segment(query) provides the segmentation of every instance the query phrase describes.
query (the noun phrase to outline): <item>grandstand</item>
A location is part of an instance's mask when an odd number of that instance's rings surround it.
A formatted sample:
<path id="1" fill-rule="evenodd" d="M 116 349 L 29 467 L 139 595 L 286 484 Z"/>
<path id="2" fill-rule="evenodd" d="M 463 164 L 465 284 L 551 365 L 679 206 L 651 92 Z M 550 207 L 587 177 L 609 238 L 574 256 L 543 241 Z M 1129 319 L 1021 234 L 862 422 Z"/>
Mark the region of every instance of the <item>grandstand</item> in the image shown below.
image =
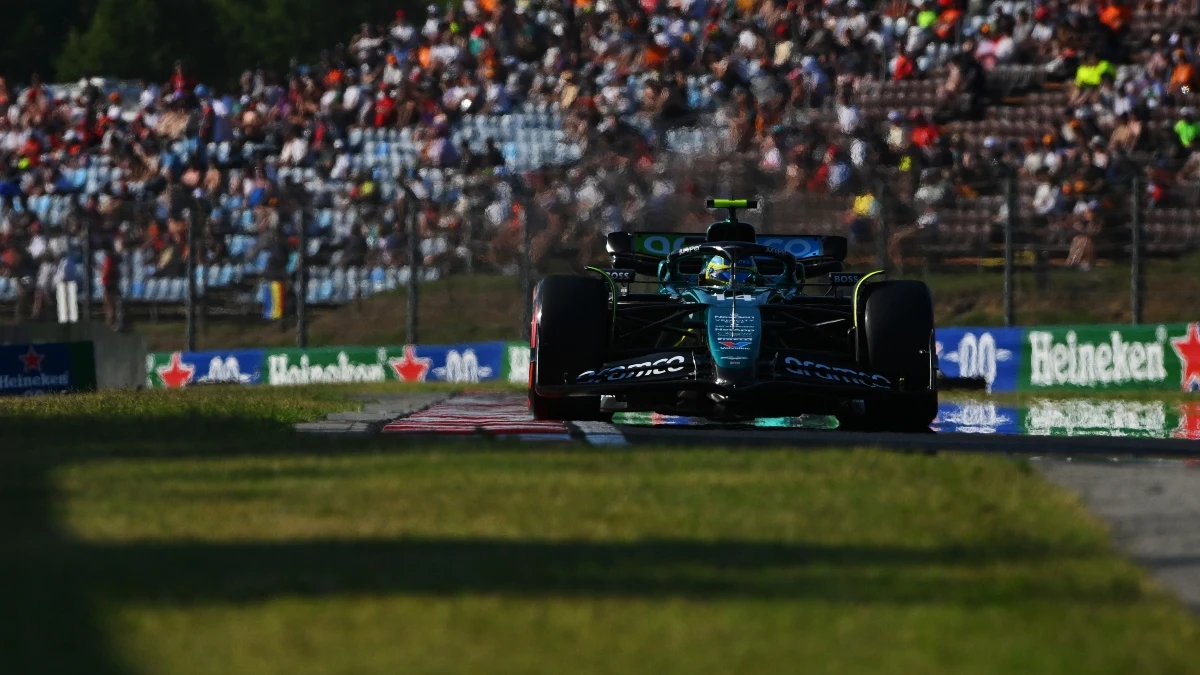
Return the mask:
<path id="1" fill-rule="evenodd" d="M 553 255 L 581 262 L 596 254 L 602 232 L 628 227 L 685 228 L 699 218 L 705 194 L 752 191 L 765 197 L 771 230 L 847 234 L 872 255 L 886 239 L 893 261 L 934 254 L 942 264 L 996 254 L 1005 222 L 1004 181 L 1013 180 L 1019 245 L 1061 263 L 1088 268 L 1098 256 L 1126 256 L 1134 210 L 1145 225 L 1147 251 L 1176 256 L 1200 244 L 1200 163 L 1190 153 L 1200 125 L 1185 114 L 1197 105 L 1195 2 L 845 2 L 694 2 L 584 3 L 595 11 L 567 15 L 556 3 L 468 5 L 418 25 L 398 16 L 388 36 L 354 35 L 344 54 L 275 79 L 243 76 L 241 91 L 218 96 L 179 71 L 165 84 L 136 89 L 119 82 L 1 92 L 0 154 L 8 168 L 0 177 L 0 303 L 31 303 L 40 281 L 77 274 L 82 228 L 93 232 L 93 298 L 101 299 L 106 242 L 120 240 L 119 293 L 132 306 L 165 307 L 182 303 L 187 285 L 180 275 L 185 208 L 197 207 L 198 287 L 211 310 L 247 314 L 258 312 L 264 279 L 291 279 L 301 256 L 296 247 L 299 226 L 308 233 L 306 300 L 335 306 L 406 283 L 410 275 L 404 218 L 418 219 L 422 279 L 475 271 L 515 273 L 522 247 L 513 229 L 526 224 L 533 233 L 535 264 Z M 488 12 L 538 35 L 540 50 L 513 50 Z M 579 36 L 577 58 L 565 58 L 559 34 Z M 471 50 L 458 48 L 451 23 L 471 39 Z"/>

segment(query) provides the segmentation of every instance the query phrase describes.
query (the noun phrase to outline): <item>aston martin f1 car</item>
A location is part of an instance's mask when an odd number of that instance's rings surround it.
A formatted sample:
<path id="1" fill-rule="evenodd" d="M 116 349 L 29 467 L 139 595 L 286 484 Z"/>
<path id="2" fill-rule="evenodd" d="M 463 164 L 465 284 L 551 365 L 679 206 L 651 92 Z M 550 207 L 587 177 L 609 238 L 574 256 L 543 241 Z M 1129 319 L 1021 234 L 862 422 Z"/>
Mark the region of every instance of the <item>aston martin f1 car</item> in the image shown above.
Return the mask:
<path id="1" fill-rule="evenodd" d="M 728 219 L 711 224 L 703 236 L 657 232 L 613 232 L 606 240 L 612 268 L 588 268 L 592 276 L 552 275 L 541 280 L 534 293 L 529 396 L 535 418 L 561 420 L 605 420 L 617 411 L 646 411 L 706 418 L 720 422 L 741 422 L 761 417 L 788 417 L 807 414 L 836 416 L 842 429 L 927 432 L 937 410 L 933 303 L 928 287 L 920 281 L 884 280 L 882 272 L 850 273 L 843 271 L 847 239 L 833 236 L 777 236 L 757 233 L 752 225 L 738 220 L 738 210 L 758 208 L 755 200 L 714 199 L 707 202 L 709 209 L 728 209 Z"/>

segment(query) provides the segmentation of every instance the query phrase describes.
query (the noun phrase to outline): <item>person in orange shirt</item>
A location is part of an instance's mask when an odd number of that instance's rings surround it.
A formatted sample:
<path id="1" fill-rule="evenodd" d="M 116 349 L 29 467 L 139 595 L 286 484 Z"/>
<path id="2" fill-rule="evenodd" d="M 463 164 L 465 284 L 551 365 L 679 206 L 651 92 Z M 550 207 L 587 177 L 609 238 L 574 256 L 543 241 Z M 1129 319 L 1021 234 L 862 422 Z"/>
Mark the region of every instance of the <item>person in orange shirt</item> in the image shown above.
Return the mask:
<path id="1" fill-rule="evenodd" d="M 1122 0 L 1101 0 L 1101 5 L 1099 13 L 1099 20 L 1115 34 L 1122 33 L 1132 17 L 1132 9 Z"/>
<path id="2" fill-rule="evenodd" d="M 1167 89 L 1170 94 L 1185 93 L 1192 90 L 1195 86 L 1195 69 L 1186 56 L 1185 52 L 1181 48 L 1174 51 L 1173 60 L 1175 65 Z"/>

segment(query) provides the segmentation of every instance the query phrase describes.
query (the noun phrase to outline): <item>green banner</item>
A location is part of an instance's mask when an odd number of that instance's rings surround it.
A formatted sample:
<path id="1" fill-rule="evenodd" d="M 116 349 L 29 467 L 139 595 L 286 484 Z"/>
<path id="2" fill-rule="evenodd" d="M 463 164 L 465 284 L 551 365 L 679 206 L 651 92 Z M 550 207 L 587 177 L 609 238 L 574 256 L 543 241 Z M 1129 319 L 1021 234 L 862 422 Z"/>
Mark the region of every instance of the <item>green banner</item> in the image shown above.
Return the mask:
<path id="1" fill-rule="evenodd" d="M 1194 405 L 1151 401 L 1094 400 L 1083 398 L 1079 399 L 1037 399 L 1021 409 L 1021 430 L 1024 435 L 1045 436 L 1116 436 L 1154 438 L 1193 438 L 1195 431 L 1196 420 Z"/>
<path id="2" fill-rule="evenodd" d="M 529 374 L 530 348 L 527 342 L 509 342 L 505 344 L 506 357 L 503 361 L 503 367 L 502 380 L 514 384 L 524 384 L 528 383 Z"/>
<path id="3" fill-rule="evenodd" d="M 272 386 L 327 383 L 379 382 L 398 379 L 394 369 L 389 366 L 389 354 L 386 348 L 356 347 L 337 348 L 289 349 L 267 349 L 265 360 L 265 383 Z"/>
<path id="4" fill-rule="evenodd" d="M 1026 330 L 1022 346 L 1018 390 L 1033 391 L 1050 389 L 1191 391 L 1200 390 L 1200 323 L 1184 324 L 1033 327 Z"/>

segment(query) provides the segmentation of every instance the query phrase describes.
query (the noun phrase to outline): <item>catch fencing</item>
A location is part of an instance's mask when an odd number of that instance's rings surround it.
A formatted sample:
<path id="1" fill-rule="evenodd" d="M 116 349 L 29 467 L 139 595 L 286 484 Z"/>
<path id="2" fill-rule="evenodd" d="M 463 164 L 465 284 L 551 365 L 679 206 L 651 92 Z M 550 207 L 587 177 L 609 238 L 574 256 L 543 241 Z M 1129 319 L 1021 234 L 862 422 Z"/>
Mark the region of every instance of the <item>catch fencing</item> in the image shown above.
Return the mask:
<path id="1" fill-rule="evenodd" d="M 330 309 L 361 308 L 372 295 L 387 294 L 390 313 L 367 309 L 347 314 L 346 322 L 394 322 L 410 344 L 472 336 L 526 336 L 532 287 L 546 273 L 574 273 L 605 258 L 604 236 L 617 230 L 700 232 L 719 215 L 702 207 L 708 196 L 759 197 L 763 209 L 742 216 L 765 232 L 829 234 L 849 237 L 849 269 L 885 269 L 892 278 L 925 279 L 933 289 L 940 324 L 1007 325 L 1103 321 L 1132 324 L 1187 320 L 1186 312 L 1200 304 L 1200 272 L 1195 251 L 1200 242 L 1200 188 L 1167 184 L 1154 172 L 1097 185 L 1053 184 L 1023 175 L 986 184 L 957 180 L 939 170 L 888 169 L 861 162 L 839 182 L 837 162 L 787 164 L 784 170 L 765 160 L 762 152 L 737 152 L 731 140 L 710 129 L 669 129 L 660 140 L 670 152 L 649 152 L 639 146 L 590 139 L 562 162 L 526 167 L 527 171 L 411 168 L 403 172 L 377 170 L 348 190 L 305 170 L 281 168 L 265 196 L 233 188 L 250 175 L 239 168 L 225 172 L 221 192 L 198 197 L 182 188 L 156 196 L 132 192 L 122 198 L 103 198 L 97 213 L 89 214 L 75 195 L 34 197 L 25 208 L 49 226 L 82 230 L 75 286 L 57 282 L 56 271 L 0 280 L 0 299 L 22 321 L 34 310 L 70 323 L 106 316 L 115 323 L 164 322 L 180 324 L 185 352 L 198 349 L 209 326 L 223 323 L 252 326 L 268 319 L 306 348 L 312 318 Z M 121 248 L 115 286 L 106 289 L 100 276 L 108 241 Z"/>

